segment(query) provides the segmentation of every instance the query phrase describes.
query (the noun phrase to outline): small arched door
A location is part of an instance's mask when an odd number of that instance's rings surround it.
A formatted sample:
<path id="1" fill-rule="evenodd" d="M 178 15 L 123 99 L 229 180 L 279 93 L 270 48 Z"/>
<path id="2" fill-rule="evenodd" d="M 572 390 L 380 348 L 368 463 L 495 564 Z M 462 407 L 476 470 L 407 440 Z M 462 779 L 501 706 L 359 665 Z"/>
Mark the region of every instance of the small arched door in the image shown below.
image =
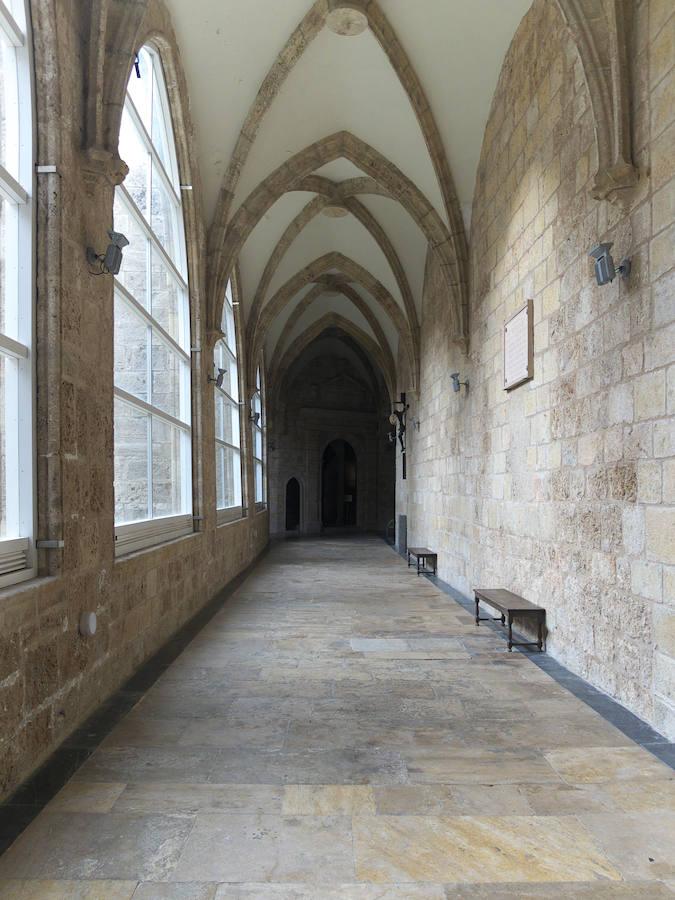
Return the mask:
<path id="1" fill-rule="evenodd" d="M 331 442 L 324 451 L 322 462 L 322 525 L 330 527 L 340 526 L 351 527 L 356 526 L 357 504 L 357 464 L 356 455 L 351 445 L 345 441 L 340 439 Z"/>
<path id="2" fill-rule="evenodd" d="M 285 523 L 286 531 L 298 531 L 300 524 L 300 486 L 298 480 L 293 477 L 287 483 L 286 487 L 285 514 Z"/>

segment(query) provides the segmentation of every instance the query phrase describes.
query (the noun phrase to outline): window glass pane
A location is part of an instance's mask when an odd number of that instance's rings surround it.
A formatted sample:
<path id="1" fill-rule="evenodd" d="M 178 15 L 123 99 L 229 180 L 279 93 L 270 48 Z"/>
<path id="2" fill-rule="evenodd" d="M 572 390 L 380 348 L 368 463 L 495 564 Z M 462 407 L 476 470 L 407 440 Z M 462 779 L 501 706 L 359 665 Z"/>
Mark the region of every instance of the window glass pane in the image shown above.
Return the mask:
<path id="1" fill-rule="evenodd" d="M 19 537 L 19 501 L 17 479 L 19 467 L 18 387 L 19 363 L 15 360 L 0 353 L 0 539 Z"/>
<path id="2" fill-rule="evenodd" d="M 172 181 L 176 180 L 170 147 L 174 143 L 169 110 L 164 107 L 161 90 L 155 72 L 153 72 L 153 96 L 151 134 L 152 142 L 167 174 Z M 161 67 L 160 61 L 156 59 L 156 67 Z"/>
<path id="3" fill-rule="evenodd" d="M 178 419 L 182 421 L 186 418 L 183 413 L 183 382 L 186 364 L 168 345 L 165 341 L 153 334 L 152 341 L 152 388 L 151 399 L 152 405 Z"/>
<path id="4" fill-rule="evenodd" d="M 114 330 L 114 385 L 144 401 L 149 402 L 148 389 L 148 357 L 149 327 L 128 305 L 118 294 L 115 299 Z"/>
<path id="5" fill-rule="evenodd" d="M 20 144 L 18 130 L 19 118 L 18 113 L 17 70 L 16 50 L 9 42 L 3 30 L 0 28 L 0 162 L 11 174 L 15 179 L 19 180 L 19 148 Z"/>
<path id="6" fill-rule="evenodd" d="M 181 244 L 180 238 L 179 215 L 175 199 L 168 190 L 156 167 L 153 162 L 152 171 L 151 226 L 159 242 L 173 261 L 179 271 L 183 271 L 183 263 L 179 252 Z"/>
<path id="7" fill-rule="evenodd" d="M 255 498 L 256 502 L 263 502 L 264 498 L 263 487 L 263 466 L 261 462 L 256 461 L 255 466 Z"/>
<path id="8" fill-rule="evenodd" d="M 151 277 L 152 289 L 152 315 L 157 321 L 184 349 L 188 349 L 186 337 L 186 303 L 182 287 L 178 284 L 157 250 L 153 246 L 151 251 L 152 267 Z"/>
<path id="9" fill-rule="evenodd" d="M 233 310 L 226 304 L 225 308 L 223 326 L 223 330 L 226 336 L 226 341 L 227 345 L 235 357 L 237 356 L 235 330 Z"/>
<path id="10" fill-rule="evenodd" d="M 216 434 L 219 439 L 239 447 L 240 440 L 239 433 L 239 419 L 238 406 L 234 405 L 218 391 L 219 395 L 216 399 L 217 416 L 216 427 Z"/>
<path id="11" fill-rule="evenodd" d="M 254 428 L 254 456 L 258 458 L 258 459 L 262 459 L 263 454 L 263 450 L 262 431 L 258 428 Z"/>
<path id="12" fill-rule="evenodd" d="M 18 211 L 16 205 L 8 202 L 0 196 L 0 333 L 19 341 L 18 297 L 17 280 L 18 242 Z"/>
<path id="13" fill-rule="evenodd" d="M 153 415 L 152 422 L 152 438 L 153 518 L 180 514 L 184 512 L 182 498 L 185 478 L 189 477 L 188 461 L 183 450 L 184 443 L 189 449 L 189 442 L 183 440 L 184 436 L 181 430 Z"/>
<path id="14" fill-rule="evenodd" d="M 139 79 L 135 67 L 132 68 L 128 85 L 128 92 L 147 131 L 150 132 L 152 93 L 152 64 L 149 52 L 143 47 L 138 54 Z"/>
<path id="15" fill-rule="evenodd" d="M 115 400 L 114 434 L 115 494 L 115 520 L 119 524 L 147 519 L 149 512 L 149 501 L 148 458 L 150 434 L 149 425 L 150 418 L 148 414 L 118 400 Z"/>
<path id="16" fill-rule="evenodd" d="M 124 234 L 130 242 L 124 249 L 122 266 L 117 279 L 134 297 L 141 305 L 147 308 L 148 276 L 148 240 L 142 228 L 127 207 L 120 192 L 116 192 L 114 208 L 114 229 Z"/>
<path id="17" fill-rule="evenodd" d="M 217 507 L 221 509 L 242 506 L 241 484 L 241 468 L 240 453 L 234 449 L 217 446 L 216 454 Z"/>
<path id="18" fill-rule="evenodd" d="M 119 154 L 129 168 L 129 172 L 124 180 L 124 186 L 145 218 L 149 220 L 148 209 L 148 192 L 150 168 L 150 154 L 143 142 L 127 109 L 125 107 L 122 116 L 119 144 Z"/>

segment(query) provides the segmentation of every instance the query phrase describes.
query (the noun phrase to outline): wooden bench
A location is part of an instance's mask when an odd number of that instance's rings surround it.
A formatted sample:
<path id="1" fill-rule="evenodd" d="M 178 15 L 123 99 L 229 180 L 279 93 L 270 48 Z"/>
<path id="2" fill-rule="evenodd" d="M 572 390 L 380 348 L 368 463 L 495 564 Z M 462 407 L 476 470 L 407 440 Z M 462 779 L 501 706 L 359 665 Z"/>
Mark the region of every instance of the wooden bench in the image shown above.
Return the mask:
<path id="1" fill-rule="evenodd" d="M 500 621 L 503 626 L 508 619 L 508 648 L 510 652 L 513 646 L 538 646 L 539 652 L 543 651 L 543 630 L 545 622 L 545 609 L 505 589 L 474 589 L 475 601 L 475 625 L 479 626 L 480 621 Z M 536 621 L 538 629 L 538 642 L 514 642 L 512 635 L 512 625 L 514 616 L 532 619 Z M 498 610 L 501 615 L 497 618 L 479 615 L 479 600 L 482 600 L 491 607 Z"/>
<path id="2" fill-rule="evenodd" d="M 418 548 L 411 547 L 407 549 L 408 567 L 411 567 L 411 556 L 415 557 L 417 562 L 417 574 L 431 574 L 436 575 L 437 571 L 437 554 L 429 549 L 424 547 Z M 426 569 L 427 559 L 432 560 L 433 571 Z M 419 567 L 422 562 L 422 568 Z"/>

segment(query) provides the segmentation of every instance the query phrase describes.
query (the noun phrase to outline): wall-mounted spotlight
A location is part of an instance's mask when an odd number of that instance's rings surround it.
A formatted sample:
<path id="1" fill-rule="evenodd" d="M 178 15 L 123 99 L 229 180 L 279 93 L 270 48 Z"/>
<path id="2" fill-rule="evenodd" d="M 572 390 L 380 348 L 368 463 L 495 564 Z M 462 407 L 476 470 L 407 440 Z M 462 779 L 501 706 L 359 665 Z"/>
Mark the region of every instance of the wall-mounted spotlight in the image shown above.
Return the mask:
<path id="1" fill-rule="evenodd" d="M 95 250 L 91 247 L 86 247 L 86 255 L 87 261 L 90 266 L 99 265 L 99 271 L 94 272 L 90 270 L 91 274 L 98 275 L 108 274 L 117 275 L 121 268 L 123 253 L 123 248 L 129 245 L 129 241 L 124 234 L 109 230 L 108 232 L 111 242 L 106 249 L 105 254 L 97 254 Z"/>
<path id="2" fill-rule="evenodd" d="M 589 255 L 595 260 L 594 267 L 597 284 L 601 286 L 613 281 L 616 276 L 617 270 L 624 279 L 629 276 L 631 269 L 631 261 L 627 258 L 623 259 L 620 265 L 616 267 L 611 253 L 612 243 L 601 243 L 595 246 L 590 250 Z"/>
<path id="3" fill-rule="evenodd" d="M 226 373 L 226 369 L 218 368 L 218 373 L 216 377 L 209 375 L 207 380 L 211 383 L 215 383 L 216 387 L 221 388 L 224 380 L 224 377 Z"/>
<path id="4" fill-rule="evenodd" d="M 251 411 L 250 415 L 250 419 L 253 424 L 257 426 L 259 423 L 261 417 L 261 413 L 257 412 Z"/>
<path id="5" fill-rule="evenodd" d="M 452 380 L 453 391 L 457 393 L 461 391 L 461 386 L 464 385 L 468 391 L 469 384 L 468 380 L 466 381 L 460 381 L 460 373 L 456 372 L 449 375 Z"/>

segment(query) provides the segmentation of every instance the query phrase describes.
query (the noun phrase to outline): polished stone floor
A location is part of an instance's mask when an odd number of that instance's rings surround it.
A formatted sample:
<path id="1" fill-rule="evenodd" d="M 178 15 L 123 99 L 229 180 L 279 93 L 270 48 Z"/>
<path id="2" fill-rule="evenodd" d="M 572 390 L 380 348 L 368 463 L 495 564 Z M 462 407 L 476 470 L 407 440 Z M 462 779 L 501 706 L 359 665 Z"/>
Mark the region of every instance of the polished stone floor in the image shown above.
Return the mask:
<path id="1" fill-rule="evenodd" d="M 0 860 L 0 898 L 222 900 L 441 900 L 445 898 L 663 898 L 675 896 L 675 783 L 673 770 L 625 735 L 521 653 L 508 654 L 503 636 L 490 627 L 476 628 L 468 612 L 373 537 L 279 543 Z"/>

